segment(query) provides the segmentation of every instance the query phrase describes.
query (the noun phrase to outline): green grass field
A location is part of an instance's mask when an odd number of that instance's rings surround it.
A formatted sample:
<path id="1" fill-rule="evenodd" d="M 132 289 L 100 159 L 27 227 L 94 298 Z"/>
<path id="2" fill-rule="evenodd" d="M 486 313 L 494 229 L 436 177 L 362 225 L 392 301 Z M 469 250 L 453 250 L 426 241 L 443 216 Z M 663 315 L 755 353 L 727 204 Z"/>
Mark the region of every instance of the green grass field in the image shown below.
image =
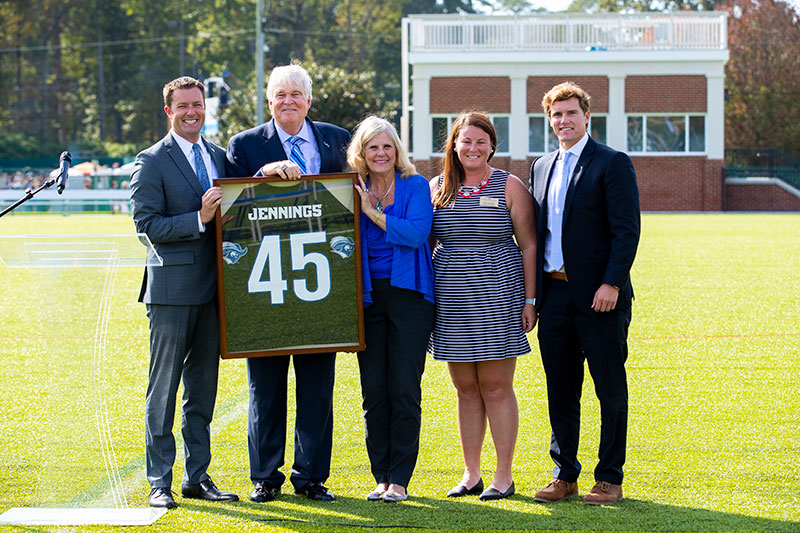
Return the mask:
<path id="1" fill-rule="evenodd" d="M 452 502 L 443 494 L 460 479 L 462 469 L 454 410 L 455 395 L 444 364 L 429 360 L 423 380 L 423 421 L 421 451 L 408 502 L 394 506 L 363 499 L 373 486 L 365 450 L 357 364 L 353 354 L 340 354 L 337 361 L 334 444 L 331 476 L 327 483 L 338 498 L 334 504 L 314 503 L 289 493 L 268 504 L 251 504 L 247 451 L 247 383 L 244 360 L 223 361 L 213 433 L 210 474 L 221 488 L 238 492 L 243 502 L 216 505 L 178 498 L 179 504 L 147 531 L 361 531 L 369 529 L 636 531 L 800 531 L 800 304 L 800 214 L 644 215 L 641 243 L 633 277 L 637 297 L 629 342 L 630 425 L 623 502 L 611 507 L 586 507 L 577 500 L 548 506 L 533 503 L 533 494 L 548 481 L 552 467 L 548 454 L 549 437 L 544 382 L 535 335 L 530 335 L 533 353 L 519 360 L 516 379 L 521 424 L 514 469 L 517 495 L 504 501 L 481 503 L 474 497 Z M 59 317 L 40 318 L 39 293 L 29 272 L 0 266 L 0 338 L 3 348 L 0 364 L 0 510 L 31 505 L 44 493 L 64 494 L 69 502 L 78 500 L 73 487 L 80 487 L 96 498 L 102 497 L 102 474 L 87 468 L 89 451 L 81 443 L 96 433 L 94 415 L 86 398 L 70 399 L 94 370 L 76 355 L 80 334 L 55 341 L 45 324 Z M 138 268 L 120 269 L 109 330 L 107 381 L 116 458 L 130 506 L 146 507 L 148 490 L 144 474 L 144 399 L 148 362 L 147 327 L 144 305 L 135 302 L 142 273 Z M 121 233 L 134 231 L 128 216 L 13 216 L 0 219 L 0 236 L 33 233 Z M 581 460 L 585 468 L 579 484 L 582 494 L 591 487 L 599 430 L 598 407 L 587 372 L 584 394 Z M 484 479 L 491 479 L 494 452 L 488 437 L 484 447 Z M 84 272 L 68 283 L 79 293 L 91 276 Z M 40 477 L 44 449 L 49 456 L 52 475 Z M 179 491 L 182 459 L 176 463 L 174 489 Z M 287 446 L 287 474 L 292 461 L 292 445 Z M 54 346 L 55 355 L 43 356 L 46 345 Z"/>

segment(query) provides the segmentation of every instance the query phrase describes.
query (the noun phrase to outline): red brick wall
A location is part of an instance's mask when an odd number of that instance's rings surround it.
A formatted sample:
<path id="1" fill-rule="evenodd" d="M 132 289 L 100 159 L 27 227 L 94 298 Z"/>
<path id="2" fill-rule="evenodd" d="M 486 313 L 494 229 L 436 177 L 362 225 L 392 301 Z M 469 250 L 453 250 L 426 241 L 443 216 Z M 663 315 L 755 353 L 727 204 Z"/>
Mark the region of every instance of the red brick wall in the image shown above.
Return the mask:
<path id="1" fill-rule="evenodd" d="M 625 82 L 625 110 L 629 113 L 665 112 L 706 112 L 707 104 L 706 77 L 694 75 L 679 75 L 675 76 L 627 76 Z"/>
<path id="2" fill-rule="evenodd" d="M 710 160 L 700 157 L 636 157 L 632 158 L 637 177 L 642 211 L 722 211 L 722 160 Z M 513 160 L 508 157 L 492 158 L 492 166 L 510 171 L 528 184 L 530 166 L 533 161 L 533 156 L 523 160 Z M 429 160 L 414 160 L 418 172 L 429 179 L 441 172 L 441 158 L 433 158 Z M 800 210 L 800 206 L 784 208 Z M 755 207 L 751 209 L 769 209 Z M 730 193 L 727 197 L 730 203 Z"/>
<path id="3" fill-rule="evenodd" d="M 510 78 L 506 77 L 432 77 L 430 81 L 430 114 L 459 113 L 466 110 L 472 110 L 490 113 L 510 113 Z"/>
<path id="4" fill-rule="evenodd" d="M 544 76 L 540 77 L 527 77 L 527 113 L 542 113 L 541 101 L 545 94 L 555 85 L 568 81 L 574 82 L 591 95 L 590 106 L 590 112 L 608 113 L 609 85 L 608 78 L 604 76 L 577 76 L 561 77 Z"/>
<path id="5" fill-rule="evenodd" d="M 726 211 L 800 211 L 800 198 L 774 184 L 753 185 L 735 184 L 725 184 L 725 191 Z"/>
<path id="6" fill-rule="evenodd" d="M 710 160 L 700 157 L 658 157 L 636 156 L 631 158 L 636 172 L 640 195 L 640 203 L 642 211 L 717 211 L 722 209 L 721 197 L 722 183 L 721 171 L 723 164 L 723 160 Z"/>

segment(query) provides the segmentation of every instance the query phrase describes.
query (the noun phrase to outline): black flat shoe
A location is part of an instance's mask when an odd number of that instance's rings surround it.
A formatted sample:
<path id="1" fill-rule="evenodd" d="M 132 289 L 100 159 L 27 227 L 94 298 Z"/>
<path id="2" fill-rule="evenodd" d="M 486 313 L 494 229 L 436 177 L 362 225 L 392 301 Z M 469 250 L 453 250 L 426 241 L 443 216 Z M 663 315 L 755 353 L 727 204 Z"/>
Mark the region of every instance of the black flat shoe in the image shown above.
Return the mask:
<path id="1" fill-rule="evenodd" d="M 476 495 L 481 494 L 484 488 L 484 483 L 481 477 L 479 480 L 472 488 L 467 489 L 465 485 L 460 484 L 454 487 L 447 492 L 447 497 L 462 497 L 468 495 Z"/>
<path id="2" fill-rule="evenodd" d="M 224 502 L 238 501 L 239 499 L 235 493 L 229 492 L 223 492 L 218 489 L 210 478 L 209 478 L 195 485 L 184 484 L 181 488 L 181 493 L 184 498 L 195 498 L 209 501 Z"/>
<path id="3" fill-rule="evenodd" d="M 256 483 L 254 488 L 249 497 L 251 501 L 258 503 L 263 503 L 273 501 L 280 493 L 280 488 L 272 487 L 262 483 Z"/>
<path id="4" fill-rule="evenodd" d="M 177 508 L 177 504 L 172 496 L 170 487 L 156 487 L 151 489 L 149 497 L 149 505 L 152 507 L 171 509 Z"/>
<path id="5" fill-rule="evenodd" d="M 479 496 L 479 499 L 483 501 L 497 500 L 509 497 L 515 493 L 515 485 L 513 481 L 510 486 L 505 492 L 501 492 L 494 487 L 490 487 Z"/>
<path id="6" fill-rule="evenodd" d="M 294 490 L 296 494 L 305 494 L 308 499 L 317 501 L 328 502 L 334 501 L 335 499 L 334 495 L 320 482 L 312 482 L 298 489 Z"/>

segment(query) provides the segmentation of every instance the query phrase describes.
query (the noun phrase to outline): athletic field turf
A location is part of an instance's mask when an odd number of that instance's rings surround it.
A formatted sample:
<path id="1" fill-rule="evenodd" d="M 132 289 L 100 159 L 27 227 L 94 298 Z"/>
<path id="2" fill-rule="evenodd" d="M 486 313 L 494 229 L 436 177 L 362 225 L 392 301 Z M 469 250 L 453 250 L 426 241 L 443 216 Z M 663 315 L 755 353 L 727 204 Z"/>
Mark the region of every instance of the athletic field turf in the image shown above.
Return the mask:
<path id="1" fill-rule="evenodd" d="M 216 505 L 177 497 L 179 505 L 146 531 L 247 531 L 482 530 L 602 530 L 648 532 L 687 531 L 800 531 L 800 214 L 731 214 L 643 215 L 642 239 L 632 277 L 636 294 L 629 343 L 630 418 L 624 501 L 613 507 L 586 507 L 577 500 L 546 506 L 533 503 L 532 495 L 550 479 L 549 438 L 544 381 L 535 334 L 530 336 L 533 353 L 519 360 L 515 381 L 520 410 L 520 431 L 514 469 L 517 495 L 504 501 L 481 503 L 474 497 L 454 501 L 443 494 L 460 480 L 462 469 L 454 409 L 455 395 L 444 364 L 428 360 L 423 383 L 423 422 L 421 451 L 408 502 L 392 505 L 364 500 L 373 486 L 365 450 L 357 364 L 353 354 L 338 355 L 332 471 L 327 484 L 338 498 L 334 504 L 313 503 L 292 493 L 288 481 L 279 500 L 266 504 L 250 503 L 247 450 L 247 384 L 244 360 L 223 361 L 212 442 L 213 459 L 209 472 L 221 489 L 237 491 L 243 502 Z M 3 347 L 0 362 L 0 513 L 11 507 L 33 505 L 38 494 L 64 494 L 64 501 L 77 501 L 74 486 L 97 492 L 100 480 L 87 472 L 81 442 L 97 431 L 87 398 L 68 398 L 92 377 L 92 365 L 77 359 L 79 335 L 54 341 L 47 323 L 74 320 L 59 313 L 41 319 L 38 292 L 29 272 L 0 266 L 0 341 Z M 114 449 L 129 505 L 147 507 L 148 488 L 145 480 L 143 414 L 148 362 L 147 324 L 144 304 L 135 303 L 142 274 L 138 267 L 119 270 L 108 333 L 106 381 Z M 0 236 L 39 233 L 124 233 L 134 231 L 129 216 L 12 216 L 0 218 Z M 591 487 L 599 430 L 598 407 L 587 370 L 583 410 L 581 495 Z M 490 482 L 495 455 L 489 437 L 484 444 L 484 481 Z M 82 273 L 71 283 L 78 295 L 88 291 L 90 274 Z M 180 442 L 173 489 L 179 492 L 182 463 Z M 286 473 L 292 464 L 292 427 L 289 423 Z M 56 356 L 42 356 L 47 343 L 61 347 Z M 40 477 L 40 466 L 47 461 L 57 474 Z M 76 330 L 82 321 L 90 327 L 95 317 L 77 317 Z"/>

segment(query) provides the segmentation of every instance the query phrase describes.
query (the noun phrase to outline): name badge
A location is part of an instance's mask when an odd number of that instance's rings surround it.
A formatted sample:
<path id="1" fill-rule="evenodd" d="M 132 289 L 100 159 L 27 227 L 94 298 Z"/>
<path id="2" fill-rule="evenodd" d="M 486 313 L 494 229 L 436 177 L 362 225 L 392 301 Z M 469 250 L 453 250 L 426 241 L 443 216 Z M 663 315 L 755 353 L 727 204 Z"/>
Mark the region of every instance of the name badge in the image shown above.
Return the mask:
<path id="1" fill-rule="evenodd" d="M 493 207 L 499 207 L 499 200 L 500 199 L 491 197 L 481 196 L 480 199 L 480 206 Z"/>

